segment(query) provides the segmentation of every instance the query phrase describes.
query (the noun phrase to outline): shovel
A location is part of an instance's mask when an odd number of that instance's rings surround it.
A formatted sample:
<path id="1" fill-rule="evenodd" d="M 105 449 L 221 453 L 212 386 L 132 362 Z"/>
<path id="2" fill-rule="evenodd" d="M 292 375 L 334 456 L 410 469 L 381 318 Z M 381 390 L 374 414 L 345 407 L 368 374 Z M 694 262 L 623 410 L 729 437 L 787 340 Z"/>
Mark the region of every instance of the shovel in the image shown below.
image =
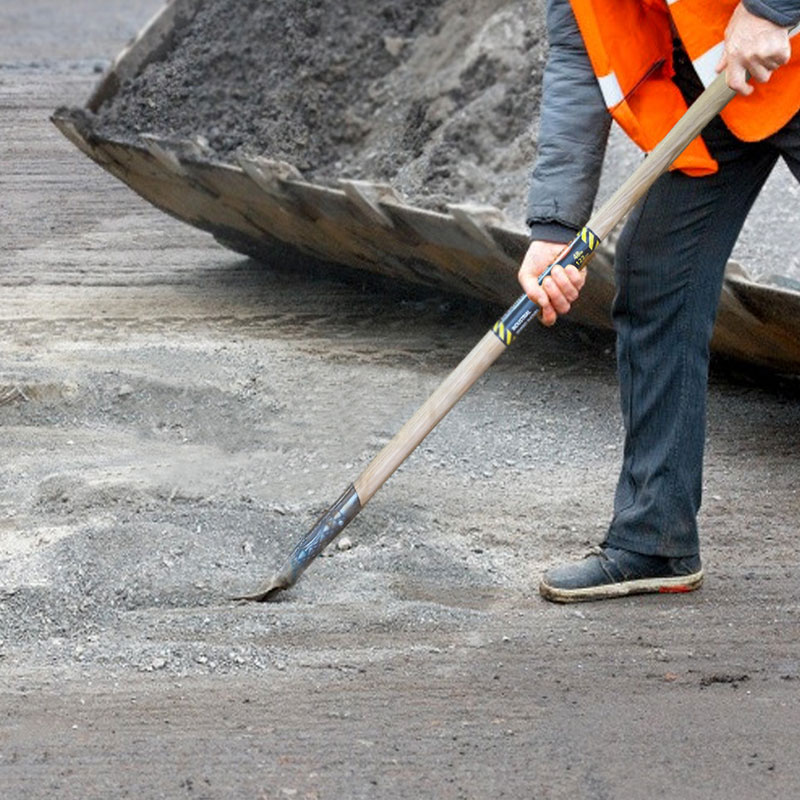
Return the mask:
<path id="1" fill-rule="evenodd" d="M 300 576 L 316 557 L 352 520 L 386 481 L 475 382 L 510 345 L 541 309 L 523 294 L 484 336 L 408 421 L 298 543 L 285 562 L 268 583 L 254 593 L 232 599 L 263 602 L 295 584 Z M 563 253 L 539 277 L 540 284 L 556 264 L 584 268 L 599 244 L 616 226 L 689 144 L 736 94 L 727 86 L 724 74 L 720 74 L 692 105 L 666 136 L 623 184 L 593 216 Z"/>

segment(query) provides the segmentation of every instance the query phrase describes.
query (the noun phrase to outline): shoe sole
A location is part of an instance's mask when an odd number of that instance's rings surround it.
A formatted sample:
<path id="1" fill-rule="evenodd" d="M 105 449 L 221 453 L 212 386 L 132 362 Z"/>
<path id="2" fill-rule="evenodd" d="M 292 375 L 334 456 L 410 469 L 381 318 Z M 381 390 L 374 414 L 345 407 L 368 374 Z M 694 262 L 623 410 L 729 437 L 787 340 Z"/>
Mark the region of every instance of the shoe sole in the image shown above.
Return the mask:
<path id="1" fill-rule="evenodd" d="M 573 589 L 564 589 L 552 586 L 542 579 L 539 588 L 540 594 L 546 599 L 556 602 L 564 603 L 589 601 L 615 598 L 636 594 L 655 593 L 670 594 L 691 592 L 699 588 L 703 581 L 704 574 L 701 570 L 690 575 L 670 577 L 641 579 Z"/>

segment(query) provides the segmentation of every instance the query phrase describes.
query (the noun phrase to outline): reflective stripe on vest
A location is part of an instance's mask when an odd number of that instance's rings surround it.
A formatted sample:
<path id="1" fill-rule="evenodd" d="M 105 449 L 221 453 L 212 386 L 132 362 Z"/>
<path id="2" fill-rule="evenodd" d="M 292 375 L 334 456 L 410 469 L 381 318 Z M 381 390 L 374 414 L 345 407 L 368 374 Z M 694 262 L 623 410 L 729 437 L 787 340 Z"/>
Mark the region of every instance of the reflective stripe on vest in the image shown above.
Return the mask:
<path id="1" fill-rule="evenodd" d="M 720 41 L 700 56 L 692 60 L 693 66 L 704 87 L 708 87 L 717 76 L 716 67 L 722 57 L 724 50 L 724 41 Z"/>
<path id="2" fill-rule="evenodd" d="M 598 82 L 606 105 L 610 110 L 625 98 L 618 80 L 613 71 L 603 76 L 598 76 Z"/>

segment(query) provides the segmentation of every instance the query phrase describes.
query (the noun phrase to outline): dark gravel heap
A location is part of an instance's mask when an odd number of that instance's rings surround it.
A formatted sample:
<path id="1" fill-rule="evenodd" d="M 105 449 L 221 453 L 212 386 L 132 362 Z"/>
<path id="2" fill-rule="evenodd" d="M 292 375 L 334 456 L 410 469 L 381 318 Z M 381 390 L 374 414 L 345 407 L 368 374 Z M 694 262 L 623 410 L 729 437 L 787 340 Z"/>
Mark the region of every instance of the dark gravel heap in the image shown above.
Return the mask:
<path id="1" fill-rule="evenodd" d="M 249 0 L 202 0 L 195 17 L 176 33 L 175 44 L 162 60 L 151 64 L 100 109 L 94 130 L 102 136 L 129 141 L 141 133 L 199 140 L 218 159 L 233 160 L 238 153 L 266 155 L 293 163 L 309 178 L 324 180 L 346 177 L 391 181 L 402 193 L 428 204 L 471 199 L 505 205 L 522 203 L 534 147 L 530 130 L 538 108 L 540 75 L 544 59 L 543 15 L 538 1 L 482 0 L 343 0 L 339 3 Z"/>

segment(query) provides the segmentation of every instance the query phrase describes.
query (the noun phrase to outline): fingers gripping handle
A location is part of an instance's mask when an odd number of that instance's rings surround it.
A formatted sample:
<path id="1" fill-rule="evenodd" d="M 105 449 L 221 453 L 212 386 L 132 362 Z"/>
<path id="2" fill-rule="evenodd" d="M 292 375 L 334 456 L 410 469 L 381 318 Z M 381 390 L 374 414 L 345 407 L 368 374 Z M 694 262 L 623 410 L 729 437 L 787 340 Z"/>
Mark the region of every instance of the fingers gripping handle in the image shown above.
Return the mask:
<path id="1" fill-rule="evenodd" d="M 517 336 L 524 328 L 540 311 L 540 307 L 526 296 L 522 295 L 493 327 L 493 332 L 506 346 L 510 346 Z M 538 281 L 540 286 L 556 265 L 560 265 L 565 268 L 571 265 L 579 269 L 585 267 L 601 240 L 588 227 L 584 227 L 570 244 L 567 251 L 555 261 L 539 276 Z"/>

